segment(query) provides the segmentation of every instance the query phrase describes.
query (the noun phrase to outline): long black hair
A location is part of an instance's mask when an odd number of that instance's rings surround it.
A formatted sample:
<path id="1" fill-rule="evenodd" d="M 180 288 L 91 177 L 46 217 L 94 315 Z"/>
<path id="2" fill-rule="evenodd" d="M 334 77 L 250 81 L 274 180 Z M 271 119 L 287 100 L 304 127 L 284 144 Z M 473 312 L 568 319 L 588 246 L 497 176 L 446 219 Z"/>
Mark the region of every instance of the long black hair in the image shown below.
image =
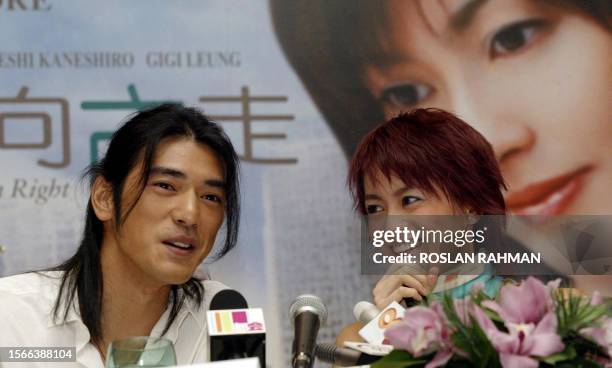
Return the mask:
<path id="1" fill-rule="evenodd" d="M 214 259 L 221 258 L 236 245 L 239 225 L 239 163 L 237 155 L 229 139 L 221 128 L 196 109 L 176 104 L 164 104 L 137 113 L 121 126 L 113 135 L 104 158 L 88 167 L 84 175 L 92 187 L 97 177 L 102 177 L 111 185 L 116 219 L 115 224 L 117 231 L 138 201 L 149 178 L 153 158 L 157 148 L 162 140 L 173 137 L 188 137 L 211 148 L 224 166 L 226 200 L 225 205 L 225 243 Z M 74 255 L 62 264 L 51 270 L 64 271 L 56 301 L 53 310 L 53 318 L 57 319 L 62 312 L 65 321 L 76 296 L 77 297 L 81 319 L 88 328 L 92 341 L 98 341 L 102 338 L 101 323 L 103 286 L 100 254 L 103 237 L 103 224 L 96 216 L 90 199 L 87 206 L 84 231 L 78 250 Z M 192 299 L 199 308 L 205 292 L 200 281 L 191 277 L 187 282 L 181 285 L 172 285 L 170 294 L 171 304 L 170 315 L 162 334 L 167 332 L 186 299 Z M 122 220 L 121 215 L 122 192 L 127 176 L 141 161 L 143 170 L 139 192 L 134 203 L 130 204 Z"/>

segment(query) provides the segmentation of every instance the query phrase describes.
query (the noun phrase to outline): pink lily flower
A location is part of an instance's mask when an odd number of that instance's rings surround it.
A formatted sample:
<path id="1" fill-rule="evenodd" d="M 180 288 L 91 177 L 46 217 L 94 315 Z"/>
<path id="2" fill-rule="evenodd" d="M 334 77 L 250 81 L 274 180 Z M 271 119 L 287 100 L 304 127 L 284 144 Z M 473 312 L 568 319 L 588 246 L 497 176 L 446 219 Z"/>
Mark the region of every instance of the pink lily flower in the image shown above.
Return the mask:
<path id="1" fill-rule="evenodd" d="M 580 334 L 592 340 L 604 348 L 610 358 L 612 359 L 612 318 L 606 316 L 599 327 L 592 327 L 584 328 L 580 330 Z M 607 363 L 606 367 L 612 366 L 612 360 Z"/>
<path id="2" fill-rule="evenodd" d="M 476 320 L 500 355 L 501 364 L 505 368 L 537 368 L 539 363 L 533 356 L 547 356 L 562 351 L 565 347 L 557 333 L 557 320 L 554 311 L 554 305 L 551 295 L 551 289 L 556 286 L 547 286 L 533 277 L 530 277 L 520 285 L 505 285 L 500 292 L 499 303 L 492 301 L 484 301 L 482 305 L 498 313 L 508 330 L 508 333 L 499 331 L 492 321 L 479 307 L 475 307 L 472 311 Z"/>
<path id="3" fill-rule="evenodd" d="M 385 336 L 395 348 L 405 350 L 412 354 L 416 358 L 437 351 L 436 356 L 424 367 L 429 368 L 434 368 L 442 366 L 447 363 L 455 351 L 450 338 L 452 332 L 448 326 L 448 322 L 444 314 L 442 306 L 438 303 L 434 303 L 428 308 L 419 306 L 410 308 L 405 311 L 404 320 L 385 330 Z"/>
<path id="4" fill-rule="evenodd" d="M 591 297 L 590 302 L 591 305 L 596 306 L 602 304 L 603 300 L 603 298 L 600 293 L 599 291 L 594 291 Z"/>

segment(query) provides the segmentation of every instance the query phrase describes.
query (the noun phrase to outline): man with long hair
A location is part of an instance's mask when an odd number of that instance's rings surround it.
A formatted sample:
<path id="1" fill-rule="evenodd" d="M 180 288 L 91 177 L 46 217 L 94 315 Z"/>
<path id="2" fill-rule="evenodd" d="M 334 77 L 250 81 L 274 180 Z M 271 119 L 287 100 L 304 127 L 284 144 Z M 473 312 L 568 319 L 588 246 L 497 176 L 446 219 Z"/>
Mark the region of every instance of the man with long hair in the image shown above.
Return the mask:
<path id="1" fill-rule="evenodd" d="M 76 347 L 76 362 L 89 367 L 102 367 L 108 344 L 112 341 L 133 336 L 163 336 L 174 343 L 179 365 L 208 360 L 205 331 L 205 312 L 213 295 L 225 286 L 217 282 L 197 280 L 193 276 L 196 268 L 211 253 L 218 230 L 225 221 L 224 243 L 216 256 L 221 258 L 236 245 L 239 219 L 239 172 L 237 156 L 230 141 L 220 128 L 195 109 L 173 104 L 165 104 L 136 114 L 114 133 L 104 159 L 92 165 L 87 172 L 90 180 L 91 192 L 87 207 L 83 237 L 76 253 L 64 263 L 50 270 L 28 273 L 0 279 L 0 346 L 59 346 Z"/>

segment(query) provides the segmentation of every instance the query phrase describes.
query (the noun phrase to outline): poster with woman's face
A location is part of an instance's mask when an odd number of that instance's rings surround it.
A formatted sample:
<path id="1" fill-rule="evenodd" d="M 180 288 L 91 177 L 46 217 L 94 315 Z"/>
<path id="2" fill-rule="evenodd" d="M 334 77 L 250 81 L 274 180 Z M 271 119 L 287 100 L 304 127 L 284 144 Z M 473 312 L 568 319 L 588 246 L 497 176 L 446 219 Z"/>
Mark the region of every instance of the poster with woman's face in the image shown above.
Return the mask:
<path id="1" fill-rule="evenodd" d="M 508 206 L 513 214 L 544 215 L 612 214 L 612 198 L 607 194 L 612 178 L 612 40 L 610 4 L 603 1 L 469 0 L 391 0 L 387 1 L 304 1 L 290 5 L 272 1 L 272 8 L 278 37 L 287 56 L 349 156 L 362 136 L 375 125 L 397 114 L 418 107 L 436 107 L 452 112 L 475 127 L 493 146 L 509 190 L 505 193 Z"/>
<path id="2" fill-rule="evenodd" d="M 300 0 L 296 1 L 270 0 L 270 9 L 276 35 L 286 57 L 328 125 L 348 162 L 362 138 L 377 125 L 398 114 L 417 108 L 435 107 L 452 112 L 471 125 L 491 143 L 508 189 L 503 193 L 510 213 L 521 215 L 612 215 L 612 196 L 607 195 L 612 180 L 612 5 L 609 1 L 589 0 L 380 0 Z M 346 296 L 344 290 L 355 285 L 361 290 L 369 288 L 362 279 L 353 281 L 353 275 L 360 273 L 358 266 L 313 291 L 321 293 L 332 288 L 348 301 L 371 294 L 371 289 Z M 575 287 L 603 289 L 610 282 L 606 277 L 573 279 Z M 359 245 L 342 247 L 348 258 Z M 284 290 L 292 288 L 279 281 L 281 300 Z M 316 281 L 306 278 L 304 284 L 315 285 Z M 335 220 L 335 229 L 343 222 Z M 520 234 L 513 234 L 523 243 Z"/>

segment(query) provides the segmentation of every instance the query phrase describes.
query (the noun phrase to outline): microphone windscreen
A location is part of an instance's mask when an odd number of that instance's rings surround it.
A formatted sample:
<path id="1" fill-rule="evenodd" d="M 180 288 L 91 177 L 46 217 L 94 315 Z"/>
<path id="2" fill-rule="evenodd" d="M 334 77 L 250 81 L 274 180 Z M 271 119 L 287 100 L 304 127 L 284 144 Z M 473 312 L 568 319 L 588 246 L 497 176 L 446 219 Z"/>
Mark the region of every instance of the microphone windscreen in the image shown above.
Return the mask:
<path id="1" fill-rule="evenodd" d="M 356 320 L 364 324 L 368 323 L 378 315 L 380 311 L 374 304 L 364 301 L 360 301 L 355 305 L 353 310 L 353 314 Z"/>
<path id="2" fill-rule="evenodd" d="M 240 293 L 235 290 L 229 289 L 224 289 L 215 294 L 211 300 L 209 309 L 212 310 L 244 309 L 248 309 L 248 304 L 245 298 Z"/>
<path id="3" fill-rule="evenodd" d="M 321 326 L 325 325 L 327 317 L 327 309 L 321 299 L 317 296 L 308 294 L 304 294 L 297 297 L 291 306 L 289 311 L 290 319 L 292 323 L 295 321 L 296 316 L 303 312 L 308 311 L 316 314 L 319 318 Z"/>

